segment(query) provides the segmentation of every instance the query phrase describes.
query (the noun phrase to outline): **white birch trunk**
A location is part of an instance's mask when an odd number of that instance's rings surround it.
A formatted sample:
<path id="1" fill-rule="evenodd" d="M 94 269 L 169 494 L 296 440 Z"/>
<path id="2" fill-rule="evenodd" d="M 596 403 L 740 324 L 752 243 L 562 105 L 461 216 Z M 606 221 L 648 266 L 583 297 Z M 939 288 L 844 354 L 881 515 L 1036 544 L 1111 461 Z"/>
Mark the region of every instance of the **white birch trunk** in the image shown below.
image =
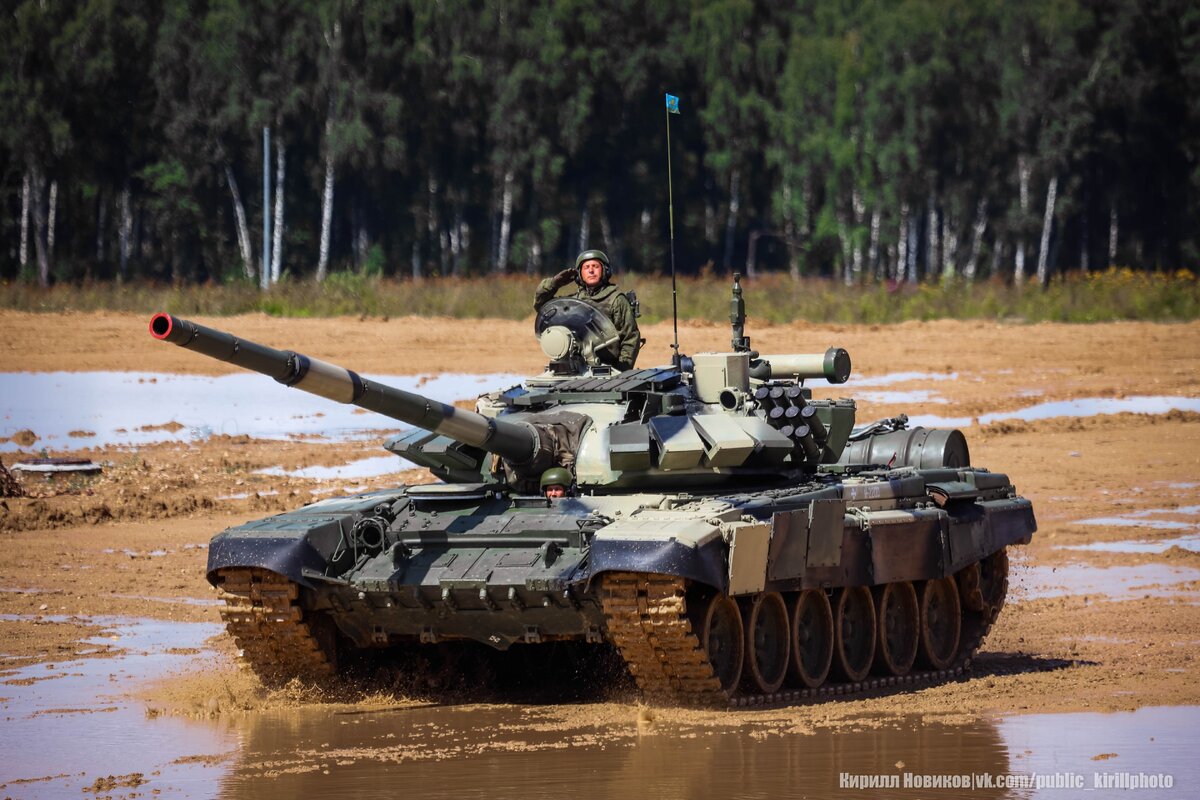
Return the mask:
<path id="1" fill-rule="evenodd" d="M 848 215 L 842 210 L 838 210 L 835 215 L 838 227 L 838 233 L 842 256 L 842 273 L 844 285 L 849 286 L 853 284 L 852 262 L 853 258 L 850 236 Z M 839 205 L 835 201 L 835 207 Z"/>
<path id="2" fill-rule="evenodd" d="M 540 236 L 535 233 L 532 240 L 529 258 L 529 271 L 535 274 L 540 274 L 542 263 L 542 257 Z"/>
<path id="3" fill-rule="evenodd" d="M 958 226 L 957 220 L 944 214 L 941 216 L 942 222 L 942 282 L 952 282 L 957 274 Z"/>
<path id="4" fill-rule="evenodd" d="M 127 276 L 128 264 L 131 251 L 133 224 L 133 217 L 131 205 L 131 195 L 128 183 L 126 183 L 120 195 L 119 254 L 119 275 L 123 279 Z"/>
<path id="5" fill-rule="evenodd" d="M 705 201 L 704 230 L 705 241 L 711 245 L 717 244 L 716 221 L 716 209 L 711 201 Z"/>
<path id="6" fill-rule="evenodd" d="M 507 272 L 512 222 L 513 196 L 514 173 L 511 169 L 506 171 L 504 177 L 501 204 L 501 215 L 498 250 L 496 262 L 493 266 L 494 271 L 502 273 Z"/>
<path id="7" fill-rule="evenodd" d="M 331 239 L 332 211 L 334 196 L 334 161 L 331 143 L 333 126 L 333 111 L 331 102 L 330 115 L 327 119 L 325 127 L 325 169 L 322 202 L 321 228 L 316 278 L 317 282 L 323 282 L 328 273 Z"/>
<path id="8" fill-rule="evenodd" d="M 852 194 L 853 228 L 851 235 L 853 244 L 852 259 L 852 277 L 855 282 L 860 281 L 863 267 L 863 254 L 861 240 L 859 233 L 865 212 L 865 203 L 858 189 L 853 189 Z"/>
<path id="9" fill-rule="evenodd" d="M 419 242 L 415 236 L 411 248 L 410 266 L 411 268 L 411 275 L 414 280 L 420 280 L 422 276 L 422 272 Z"/>
<path id="10" fill-rule="evenodd" d="M 881 222 L 881 211 L 877 206 L 872 212 L 870 224 L 869 241 L 867 260 L 867 265 L 873 277 L 878 278 L 881 273 L 879 271 L 880 262 L 879 255 L 879 245 Z"/>
<path id="11" fill-rule="evenodd" d="M 1111 268 L 1115 263 L 1117 254 L 1119 226 L 1118 213 L 1115 204 L 1110 208 L 1110 220 L 1107 255 L 1108 259 L 1107 267 Z"/>
<path id="12" fill-rule="evenodd" d="M 931 193 L 927 200 L 927 228 L 928 234 L 926 260 L 926 272 L 927 278 L 931 279 L 940 273 L 939 257 L 940 253 L 939 230 L 940 225 L 935 196 Z"/>
<path id="13" fill-rule="evenodd" d="M 440 238 L 438 233 L 439 223 L 437 212 L 437 197 L 439 189 L 438 179 L 434 173 L 429 174 L 427 184 L 428 195 L 427 226 L 427 233 L 431 248 L 440 248 Z M 440 251 L 437 258 L 440 264 L 442 255 Z M 431 259 L 434 254 L 430 253 Z"/>
<path id="14" fill-rule="evenodd" d="M 900 218 L 897 245 L 897 255 L 893 277 L 896 281 L 903 280 L 907 267 L 909 250 L 908 245 L 909 207 L 907 203 L 903 202 L 900 209 Z"/>
<path id="15" fill-rule="evenodd" d="M 451 258 L 451 272 L 454 277 L 460 277 L 462 248 L 461 237 L 463 222 L 461 204 L 457 202 L 454 205 L 454 213 L 452 223 L 448 235 Z"/>
<path id="16" fill-rule="evenodd" d="M 980 199 L 977 206 L 975 219 L 973 227 L 973 235 L 971 249 L 964 270 L 964 276 L 967 281 L 974 281 L 977 274 L 977 267 L 987 223 L 987 210 L 988 202 L 986 197 Z"/>
<path id="17" fill-rule="evenodd" d="M 49 191 L 49 202 L 47 228 L 47 248 L 49 257 L 52 263 L 54 257 L 56 237 L 57 203 L 58 191 L 58 184 L 56 179 L 51 181 Z"/>
<path id="18" fill-rule="evenodd" d="M 756 255 L 757 243 L 762 234 L 760 230 L 754 230 L 749 234 L 749 238 L 745 271 L 745 275 L 750 279 L 754 279 L 757 275 L 756 264 Z"/>
<path id="19" fill-rule="evenodd" d="M 38 275 L 39 285 L 45 288 L 49 286 L 50 260 L 46 240 L 46 213 L 44 192 L 45 188 L 45 179 L 41 172 L 40 167 L 31 167 L 31 196 L 35 250 L 38 263 Z"/>
<path id="20" fill-rule="evenodd" d="M 276 175 L 274 215 L 272 237 L 273 237 L 270 276 L 271 283 L 278 283 L 281 276 L 283 253 L 284 224 L 285 220 L 284 209 L 284 192 L 286 161 L 286 144 L 281 137 L 276 137 L 275 141 L 276 159 Z"/>
<path id="21" fill-rule="evenodd" d="M 907 271 L 907 279 L 909 283 L 916 284 L 918 280 L 918 254 L 920 233 L 918 220 L 916 214 L 909 218 L 907 263 L 906 267 Z"/>
<path id="22" fill-rule="evenodd" d="M 463 214 L 461 208 L 459 210 L 459 222 L 458 226 L 459 232 L 460 252 L 464 258 L 469 253 L 470 247 L 470 226 L 463 218 Z"/>
<path id="23" fill-rule="evenodd" d="M 1025 155 L 1019 155 L 1018 161 L 1019 198 L 1021 211 L 1021 225 L 1022 231 L 1018 233 L 1015 245 L 1014 262 L 1014 282 L 1019 285 L 1025 281 L 1026 266 L 1025 241 L 1023 229 L 1029 206 L 1029 184 L 1031 168 Z"/>
<path id="24" fill-rule="evenodd" d="M 578 249 L 580 252 L 589 249 L 590 235 L 590 208 L 585 204 L 581 214 L 579 238 L 578 241 Z"/>
<path id="25" fill-rule="evenodd" d="M 990 273 L 993 277 L 999 275 L 1004 253 L 1006 246 L 1005 242 L 1001 240 L 997 240 L 994 245 L 991 262 Z"/>
<path id="26" fill-rule="evenodd" d="M 30 172 L 27 168 L 23 178 L 21 202 L 19 261 L 22 270 L 28 265 L 28 246 L 31 182 Z"/>
<path id="27" fill-rule="evenodd" d="M 737 219 L 740 208 L 740 170 L 734 169 L 730 178 L 730 197 L 726 224 L 725 241 L 725 253 L 723 261 L 723 268 L 727 270 L 732 267 L 733 261 L 734 240 L 736 233 Z"/>
<path id="28" fill-rule="evenodd" d="M 1040 284 L 1044 286 L 1048 280 L 1048 259 L 1050 238 L 1056 201 L 1058 178 L 1056 176 L 1051 178 L 1048 186 L 1039 251 L 1037 270 L 1037 278 Z"/>
<path id="29" fill-rule="evenodd" d="M 244 275 L 249 279 L 253 279 L 255 274 L 250 233 L 247 221 L 245 209 L 235 177 L 230 165 L 225 162 L 224 167 L 226 180 L 231 193 L 239 250 L 242 261 Z M 127 203 L 127 190 L 123 202 Z"/>

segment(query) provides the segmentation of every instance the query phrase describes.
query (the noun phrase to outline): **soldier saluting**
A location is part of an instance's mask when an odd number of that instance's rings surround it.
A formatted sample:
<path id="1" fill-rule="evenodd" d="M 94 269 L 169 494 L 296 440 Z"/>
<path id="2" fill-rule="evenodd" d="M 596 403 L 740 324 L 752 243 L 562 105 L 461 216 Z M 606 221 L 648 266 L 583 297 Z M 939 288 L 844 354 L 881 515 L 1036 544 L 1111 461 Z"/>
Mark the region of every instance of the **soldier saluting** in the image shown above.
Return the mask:
<path id="1" fill-rule="evenodd" d="M 603 251 L 593 249 L 581 252 L 577 257 L 575 267 L 566 269 L 542 281 L 535 292 L 534 309 L 536 313 L 563 288 L 574 282 L 578 287 L 575 292 L 563 296 L 590 304 L 609 318 L 620 335 L 619 352 L 616 362 L 611 365 L 621 371 L 633 369 L 642 341 L 634 310 L 629 297 L 618 289 L 617 285 L 611 282 L 612 274 L 611 264 L 607 255 Z"/>

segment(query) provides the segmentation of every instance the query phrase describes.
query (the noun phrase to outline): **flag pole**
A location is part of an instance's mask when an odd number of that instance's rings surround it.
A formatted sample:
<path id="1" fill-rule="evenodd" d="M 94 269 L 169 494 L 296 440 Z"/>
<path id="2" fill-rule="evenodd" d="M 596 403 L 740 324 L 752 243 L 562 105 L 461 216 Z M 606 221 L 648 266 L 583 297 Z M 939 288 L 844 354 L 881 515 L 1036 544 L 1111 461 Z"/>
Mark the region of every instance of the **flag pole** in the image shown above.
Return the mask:
<path id="1" fill-rule="evenodd" d="M 669 240 L 672 292 L 672 303 L 674 338 L 672 348 L 674 352 L 672 359 L 677 368 L 682 367 L 679 345 L 677 303 L 674 223 L 673 210 L 673 184 L 671 164 L 670 131 L 670 118 L 672 110 L 671 102 L 672 96 L 668 94 L 665 108 L 666 128 L 666 149 L 668 173 L 669 217 Z M 677 110 L 678 99 L 674 98 Z"/>

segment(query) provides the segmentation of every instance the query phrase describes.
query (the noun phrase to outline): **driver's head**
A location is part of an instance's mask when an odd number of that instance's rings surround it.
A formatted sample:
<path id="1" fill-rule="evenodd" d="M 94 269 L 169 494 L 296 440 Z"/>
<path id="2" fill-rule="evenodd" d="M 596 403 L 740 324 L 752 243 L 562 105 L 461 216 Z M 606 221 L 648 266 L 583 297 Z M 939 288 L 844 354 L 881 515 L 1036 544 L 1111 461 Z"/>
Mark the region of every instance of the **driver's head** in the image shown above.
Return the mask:
<path id="1" fill-rule="evenodd" d="M 552 467 L 542 474 L 540 482 L 540 488 L 545 496 L 551 498 L 560 498 L 566 496 L 568 488 L 573 480 L 570 471 L 563 467 Z"/>
<path id="2" fill-rule="evenodd" d="M 595 288 L 608 280 L 611 276 L 611 263 L 605 253 L 599 250 L 586 250 L 577 255 L 576 266 L 578 284 L 590 288 Z"/>

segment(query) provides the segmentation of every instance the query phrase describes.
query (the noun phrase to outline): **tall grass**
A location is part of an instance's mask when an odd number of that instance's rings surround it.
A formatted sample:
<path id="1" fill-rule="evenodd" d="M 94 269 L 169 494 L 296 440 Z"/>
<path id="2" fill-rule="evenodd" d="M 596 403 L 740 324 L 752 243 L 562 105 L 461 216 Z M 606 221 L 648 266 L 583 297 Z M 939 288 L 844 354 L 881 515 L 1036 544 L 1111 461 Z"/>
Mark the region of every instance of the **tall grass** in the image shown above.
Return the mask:
<path id="1" fill-rule="evenodd" d="M 1192 271 L 1152 272 L 1117 269 L 1059 277 L 1044 288 L 1031 283 L 1021 287 L 998 281 L 846 286 L 838 281 L 773 274 L 743 281 L 749 316 L 774 322 L 888 323 L 910 320 L 989 318 L 1031 321 L 1093 322 L 1119 320 L 1183 321 L 1200 318 L 1200 282 Z M 437 278 L 414 281 L 336 273 L 322 284 L 295 281 L 282 283 L 263 293 L 247 282 L 218 285 L 170 285 L 95 283 L 57 285 L 45 291 L 21 282 L 0 285 L 0 308 L 46 312 L 107 310 L 143 313 L 160 309 L 180 314 L 223 315 L 257 312 L 290 317 L 318 317 L 347 315 L 392 316 L 406 315 L 522 319 L 530 315 L 535 278 L 524 276 L 504 276 L 463 279 Z M 680 278 L 678 296 L 681 319 L 723 321 L 729 314 L 729 281 L 723 275 Z M 621 276 L 622 289 L 637 289 L 645 323 L 670 319 L 671 287 L 668 277 L 628 274 Z"/>

